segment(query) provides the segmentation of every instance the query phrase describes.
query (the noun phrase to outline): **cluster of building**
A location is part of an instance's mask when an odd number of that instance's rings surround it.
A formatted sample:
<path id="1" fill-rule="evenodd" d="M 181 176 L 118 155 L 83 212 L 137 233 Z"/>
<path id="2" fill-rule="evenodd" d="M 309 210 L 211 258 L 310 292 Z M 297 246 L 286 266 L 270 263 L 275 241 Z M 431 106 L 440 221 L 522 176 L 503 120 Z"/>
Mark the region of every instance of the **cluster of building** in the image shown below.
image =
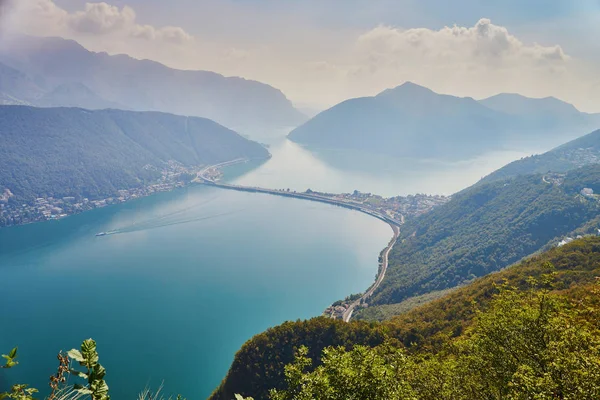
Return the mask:
<path id="1" fill-rule="evenodd" d="M 338 319 L 343 319 L 344 315 L 352 303 L 360 298 L 363 294 L 353 294 L 345 299 L 336 302 L 324 310 L 323 315 L 331 318 Z M 362 299 L 356 309 L 366 306 Z"/>
<path id="2" fill-rule="evenodd" d="M 338 194 L 320 193 L 318 194 L 337 200 L 356 204 L 367 207 L 376 211 L 387 214 L 390 217 L 398 221 L 403 221 L 407 218 L 417 217 L 428 212 L 435 207 L 444 204 L 450 200 L 450 196 L 420 194 L 404 196 L 399 196 L 387 198 L 369 193 L 363 193 L 356 190 L 351 193 Z"/>
<path id="3" fill-rule="evenodd" d="M 572 161 L 577 167 L 582 167 L 587 165 L 600 163 L 600 154 L 593 148 L 578 148 L 569 150 L 562 156 L 565 158 Z"/>
<path id="4" fill-rule="evenodd" d="M 213 181 L 218 181 L 222 178 L 223 174 L 220 168 L 216 167 L 211 167 L 204 169 L 202 172 L 202 177 Z"/>
<path id="5" fill-rule="evenodd" d="M 323 315 L 334 319 L 343 319 L 343 316 L 346 311 L 347 310 L 349 305 L 345 303 L 337 305 L 332 305 L 325 309 Z"/>
<path id="6" fill-rule="evenodd" d="M 563 184 L 566 175 L 565 174 L 555 173 L 548 173 L 543 176 L 543 181 L 549 184 L 555 185 L 559 186 Z"/>
<path id="7" fill-rule="evenodd" d="M 170 161 L 160 171 L 162 176 L 157 182 L 141 187 L 119 190 L 110 197 L 95 199 L 91 199 L 80 196 L 54 197 L 40 197 L 28 202 L 17 202 L 9 189 L 5 189 L 0 196 L 0 226 L 6 226 L 17 225 L 41 221 L 59 219 L 74 214 L 93 209 L 121 203 L 134 199 L 147 196 L 159 192 L 165 192 L 184 186 L 190 182 L 201 169 L 197 167 L 188 168 L 176 162 Z M 155 166 L 146 166 L 145 169 L 155 169 Z"/>
<path id="8" fill-rule="evenodd" d="M 557 247 L 561 247 L 572 242 L 577 239 L 580 239 L 586 236 L 591 236 L 589 235 L 577 235 L 575 238 L 571 237 L 566 237 L 560 241 L 557 245 Z M 600 236 L 600 229 L 597 229 L 597 231 L 596 235 L 599 236 Z"/>

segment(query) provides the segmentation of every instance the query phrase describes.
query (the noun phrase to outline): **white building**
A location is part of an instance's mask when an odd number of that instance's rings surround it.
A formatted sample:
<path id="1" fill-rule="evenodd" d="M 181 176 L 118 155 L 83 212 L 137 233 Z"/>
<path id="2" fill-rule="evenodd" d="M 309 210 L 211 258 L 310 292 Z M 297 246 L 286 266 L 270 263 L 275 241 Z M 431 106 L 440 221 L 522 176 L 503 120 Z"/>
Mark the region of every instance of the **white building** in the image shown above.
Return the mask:
<path id="1" fill-rule="evenodd" d="M 562 240 L 562 241 L 558 243 L 558 247 L 564 246 L 565 245 L 573 241 L 575 239 L 568 237 Z"/>
<path id="2" fill-rule="evenodd" d="M 593 189 L 589 188 L 583 188 L 580 193 L 584 196 L 589 197 L 593 196 L 594 192 Z"/>

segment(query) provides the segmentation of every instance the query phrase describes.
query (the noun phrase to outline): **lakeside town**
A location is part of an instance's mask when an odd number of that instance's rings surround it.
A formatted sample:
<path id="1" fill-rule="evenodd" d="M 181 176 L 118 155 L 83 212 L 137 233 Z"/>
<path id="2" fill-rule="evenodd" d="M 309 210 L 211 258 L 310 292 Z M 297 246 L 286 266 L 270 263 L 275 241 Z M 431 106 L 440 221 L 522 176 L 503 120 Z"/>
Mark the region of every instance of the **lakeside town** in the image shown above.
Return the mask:
<path id="1" fill-rule="evenodd" d="M 98 208 L 121 203 L 160 192 L 164 192 L 183 187 L 193 182 L 199 174 L 206 178 L 218 180 L 223 176 L 222 170 L 215 166 L 201 166 L 187 167 L 175 161 L 169 161 L 160 169 L 154 166 L 148 165 L 143 168 L 160 171 L 161 175 L 159 180 L 147 186 L 119 190 L 110 196 L 93 200 L 82 196 L 66 196 L 62 197 L 44 196 L 28 201 L 18 201 L 9 188 L 0 189 L 0 226 L 10 226 L 63 218 L 67 216 Z M 395 220 L 402 221 L 406 218 L 415 217 L 427 212 L 436 206 L 443 204 L 449 200 L 449 196 L 419 194 L 386 198 L 370 193 L 363 193 L 356 190 L 351 193 L 336 194 L 315 192 L 308 188 L 304 193 L 318 195 L 342 202 L 362 206 L 384 214 Z"/>
<path id="2" fill-rule="evenodd" d="M 364 193 L 356 190 L 351 193 L 336 194 L 315 192 L 309 189 L 306 193 L 310 193 L 325 197 L 328 197 L 334 200 L 359 205 L 384 214 L 395 220 L 404 222 L 405 218 L 413 218 L 428 212 L 433 208 L 446 203 L 451 199 L 451 196 L 419 194 L 404 196 L 398 196 L 386 198 L 372 193 Z"/>
<path id="3" fill-rule="evenodd" d="M 10 189 L 4 187 L 0 193 L 0 227 L 26 224 L 36 222 L 61 219 L 67 216 L 98 208 L 104 207 L 151 195 L 155 193 L 170 191 L 188 185 L 191 181 L 204 166 L 194 167 L 187 167 L 175 161 L 168 161 L 161 169 L 147 164 L 143 169 L 160 171 L 161 177 L 155 182 L 145 186 L 120 190 L 105 198 L 91 199 L 81 196 L 69 196 L 59 197 L 49 196 L 39 197 L 30 201 L 18 201 Z"/>

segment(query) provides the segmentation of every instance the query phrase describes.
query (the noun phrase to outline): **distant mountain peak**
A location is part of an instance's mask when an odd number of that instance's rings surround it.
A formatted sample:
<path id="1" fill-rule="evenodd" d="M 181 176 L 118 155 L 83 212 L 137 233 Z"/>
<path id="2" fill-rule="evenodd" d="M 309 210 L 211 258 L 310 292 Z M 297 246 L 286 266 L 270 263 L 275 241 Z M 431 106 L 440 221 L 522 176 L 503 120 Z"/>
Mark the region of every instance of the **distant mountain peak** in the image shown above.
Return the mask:
<path id="1" fill-rule="evenodd" d="M 386 89 L 375 97 L 384 97 L 402 94 L 403 95 L 412 95 L 412 96 L 421 94 L 422 95 L 437 95 L 434 91 L 424 86 L 419 85 L 410 81 L 406 81 L 406 82 L 394 88 Z"/>
<path id="2" fill-rule="evenodd" d="M 562 114 L 560 115 L 578 114 L 579 110 L 573 105 L 557 98 L 552 96 L 541 98 L 531 98 L 515 93 L 501 93 L 479 101 L 479 102 L 489 108 L 510 114 L 533 115 L 547 114 L 553 115 Z"/>

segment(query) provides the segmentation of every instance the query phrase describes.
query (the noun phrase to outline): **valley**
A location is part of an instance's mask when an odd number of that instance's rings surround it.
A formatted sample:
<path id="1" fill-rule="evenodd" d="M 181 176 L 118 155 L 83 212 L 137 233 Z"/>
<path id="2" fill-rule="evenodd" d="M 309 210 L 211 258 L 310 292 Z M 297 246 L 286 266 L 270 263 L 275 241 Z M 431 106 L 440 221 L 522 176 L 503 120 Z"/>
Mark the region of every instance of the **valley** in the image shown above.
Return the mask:
<path id="1" fill-rule="evenodd" d="M 134 1 L 0 0 L 0 280 L 3 284 L 0 312 L 0 399 L 31 400 L 475 400 L 597 400 L 600 396 L 600 114 L 596 28 L 600 9 L 590 4 L 455 2 L 346 2 Z"/>

